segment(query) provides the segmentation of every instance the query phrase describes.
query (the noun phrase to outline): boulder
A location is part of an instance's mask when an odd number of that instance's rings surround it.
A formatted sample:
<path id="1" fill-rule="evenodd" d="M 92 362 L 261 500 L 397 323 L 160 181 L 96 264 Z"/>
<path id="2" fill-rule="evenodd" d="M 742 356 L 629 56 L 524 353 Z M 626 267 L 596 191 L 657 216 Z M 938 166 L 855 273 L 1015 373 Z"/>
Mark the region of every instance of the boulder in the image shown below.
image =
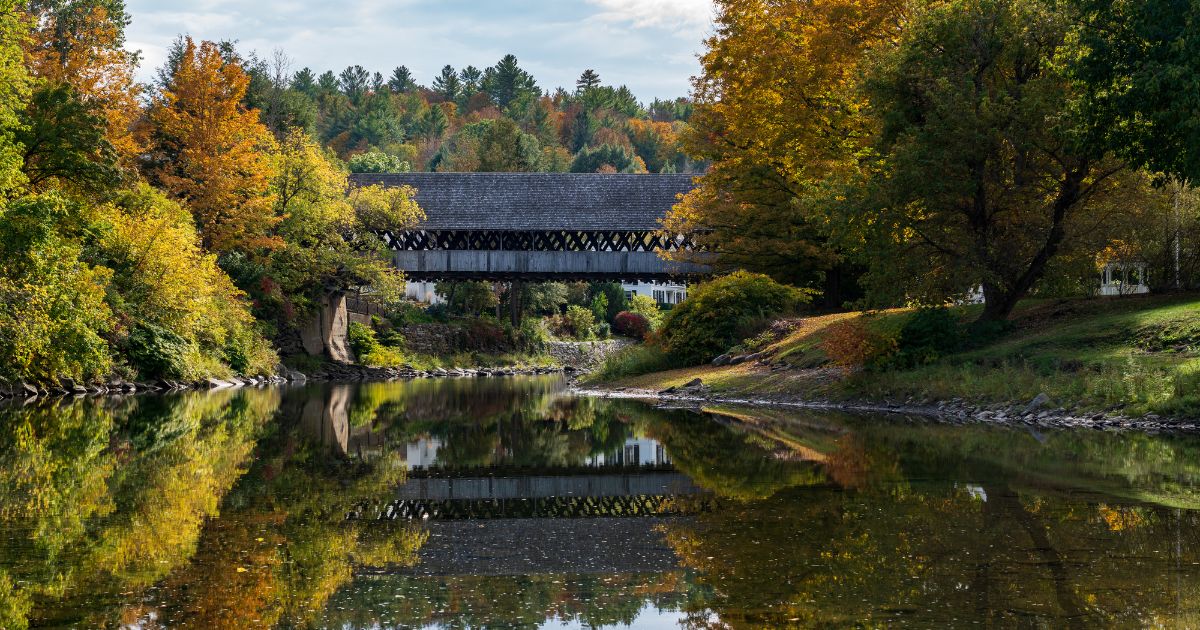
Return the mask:
<path id="1" fill-rule="evenodd" d="M 1022 415 L 1029 415 L 1037 411 L 1050 403 L 1050 398 L 1045 392 L 1041 393 L 1028 403 L 1024 410 Z"/>
<path id="2" fill-rule="evenodd" d="M 729 364 L 732 358 L 730 354 L 722 354 L 714 359 L 711 363 L 714 366 L 724 366 Z"/>

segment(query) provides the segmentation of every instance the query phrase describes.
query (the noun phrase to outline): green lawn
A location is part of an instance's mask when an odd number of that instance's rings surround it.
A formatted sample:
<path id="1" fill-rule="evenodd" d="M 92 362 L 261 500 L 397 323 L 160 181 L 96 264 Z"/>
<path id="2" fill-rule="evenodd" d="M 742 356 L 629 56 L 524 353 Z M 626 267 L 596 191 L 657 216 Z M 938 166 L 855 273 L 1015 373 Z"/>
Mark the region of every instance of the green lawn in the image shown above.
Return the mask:
<path id="1" fill-rule="evenodd" d="M 1076 300 L 1029 300 L 1014 313 L 1012 330 L 991 343 L 945 357 L 935 363 L 914 368 L 844 373 L 829 369 L 821 345 L 829 325 L 851 318 L 864 318 L 870 329 L 897 331 L 911 314 L 908 310 L 843 314 L 802 319 L 797 330 L 768 348 L 774 363 L 786 364 L 791 369 L 773 372 L 759 366 L 703 367 L 669 371 L 618 380 L 612 386 L 654 389 L 680 384 L 698 376 L 718 392 L 731 395 L 794 396 L 835 399 L 936 401 L 959 398 L 978 403 L 1010 403 L 1027 401 L 1044 391 L 1057 406 L 1092 411 L 1119 411 L 1138 415 L 1151 412 L 1174 416 L 1200 416 L 1200 295 Z M 957 309 L 964 322 L 974 318 L 976 307 Z"/>

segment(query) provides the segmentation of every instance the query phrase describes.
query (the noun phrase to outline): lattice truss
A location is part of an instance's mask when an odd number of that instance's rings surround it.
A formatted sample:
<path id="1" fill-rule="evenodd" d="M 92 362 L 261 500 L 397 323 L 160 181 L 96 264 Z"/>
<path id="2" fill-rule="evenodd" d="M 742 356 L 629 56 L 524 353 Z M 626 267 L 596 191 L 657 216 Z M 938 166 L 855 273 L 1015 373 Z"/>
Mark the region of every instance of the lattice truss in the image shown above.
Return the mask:
<path id="1" fill-rule="evenodd" d="M 656 231 L 541 231 L 537 232 L 519 231 L 438 231 L 413 230 L 396 233 L 386 232 L 379 234 L 391 249 L 398 251 L 421 251 L 444 250 L 471 251 L 609 251 L 613 252 L 684 251 L 699 250 L 696 244 L 686 235 L 669 236 Z"/>

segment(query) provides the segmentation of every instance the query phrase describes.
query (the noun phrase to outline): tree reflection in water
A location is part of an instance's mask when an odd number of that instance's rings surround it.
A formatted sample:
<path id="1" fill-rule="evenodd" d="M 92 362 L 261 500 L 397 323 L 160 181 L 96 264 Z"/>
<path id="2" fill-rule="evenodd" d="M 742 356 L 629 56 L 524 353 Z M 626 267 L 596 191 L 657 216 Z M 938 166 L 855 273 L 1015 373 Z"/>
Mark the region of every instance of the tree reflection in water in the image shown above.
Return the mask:
<path id="1" fill-rule="evenodd" d="M 920 625 L 1197 626 L 1200 588 L 1200 442 L 1195 438 L 1095 432 L 1036 432 L 812 413 L 731 409 L 695 411 L 657 409 L 638 402 L 572 398 L 557 379 L 466 379 L 53 402 L 0 408 L 0 627 L 236 628 L 241 627 L 537 627 L 545 621 L 624 625 L 640 615 L 684 616 L 684 626 L 737 628 Z M 592 532 L 609 569 L 584 571 L 575 558 L 539 557 L 537 575 L 509 574 L 483 556 L 462 565 L 442 556 L 437 575 L 413 569 L 428 531 L 464 531 L 429 523 L 345 518 L 363 502 L 388 500 L 405 478 L 411 444 L 438 443 L 435 466 L 419 475 L 452 477 L 664 474 L 668 461 L 708 494 L 677 497 L 683 516 L 629 516 L 609 531 L 600 519 L 577 519 L 546 530 Z M 633 443 L 662 447 L 650 470 L 610 469 Z M 669 566 L 643 562 L 624 572 L 618 557 L 658 544 Z M 472 553 L 473 539 L 442 540 L 431 548 Z M 642 532 L 647 536 L 603 538 L 604 531 Z M 541 546 L 577 551 L 581 544 Z"/>

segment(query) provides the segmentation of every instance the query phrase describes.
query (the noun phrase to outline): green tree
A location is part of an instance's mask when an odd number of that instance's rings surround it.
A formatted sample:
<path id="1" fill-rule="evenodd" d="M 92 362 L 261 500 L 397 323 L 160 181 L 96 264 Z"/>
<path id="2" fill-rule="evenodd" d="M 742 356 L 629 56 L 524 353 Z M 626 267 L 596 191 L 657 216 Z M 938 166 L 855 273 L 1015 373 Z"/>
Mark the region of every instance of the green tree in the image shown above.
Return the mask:
<path id="1" fill-rule="evenodd" d="M 592 69 L 587 69 L 582 73 L 580 77 L 576 82 L 576 90 L 577 94 L 585 92 L 601 85 L 601 77 Z"/>
<path id="2" fill-rule="evenodd" d="M 1089 139 L 1103 148 L 1114 151 L 1132 164 L 1194 180 L 1200 177 L 1200 103 L 1200 38 L 1196 26 L 1200 19 L 1200 4 L 1170 0 L 1074 0 L 1073 5 L 1080 8 L 1080 55 L 1072 65 L 1074 75 L 1084 82 L 1083 108 L 1087 115 Z"/>
<path id="3" fill-rule="evenodd" d="M 451 313 L 461 315 L 468 315 L 477 317 L 486 312 L 497 307 L 500 303 L 499 298 L 491 284 L 484 282 L 439 282 L 435 287 L 436 293 L 447 301 L 448 308 Z"/>
<path id="4" fill-rule="evenodd" d="M 627 173 L 647 173 L 646 164 L 632 151 L 619 145 L 605 144 L 597 147 L 586 147 L 578 153 L 571 165 L 571 172 L 578 173 L 593 173 L 604 172 Z"/>
<path id="5" fill-rule="evenodd" d="M 90 266 L 81 259 L 82 250 L 71 236 L 86 224 L 81 218 L 79 205 L 54 192 L 37 196 L 19 198 L 0 208 L 0 367 L 6 378 L 48 383 L 57 378 L 92 379 L 106 377 L 111 366 L 111 350 L 104 336 L 113 328 L 112 313 L 105 301 L 105 292 L 111 273 L 109 269 Z"/>
<path id="6" fill-rule="evenodd" d="M 107 138 L 107 118 L 95 101 L 85 101 L 70 84 L 43 85 L 33 92 L 14 139 L 22 146 L 24 172 L 29 186 L 36 190 L 55 183 L 95 194 L 104 192 L 120 183 L 122 174 L 118 166 L 119 155 Z"/>
<path id="7" fill-rule="evenodd" d="M 462 86 L 458 75 L 454 68 L 450 65 L 446 65 L 442 69 L 440 74 L 434 78 L 431 87 L 441 97 L 443 101 L 450 102 L 456 102 L 459 97 L 462 90 Z"/>
<path id="8" fill-rule="evenodd" d="M 811 293 L 775 282 L 767 276 L 741 271 L 714 279 L 691 289 L 686 300 L 672 309 L 666 316 L 661 332 L 663 342 L 669 353 L 679 360 L 690 363 L 701 363 L 709 361 L 751 334 L 771 319 L 793 311 L 810 299 Z"/>
<path id="9" fill-rule="evenodd" d="M 1091 215 L 1119 180 L 1112 178 L 1123 166 L 1079 140 L 1083 129 L 1074 112 L 1083 89 L 1070 78 L 1061 60 L 1075 55 L 1072 14 L 1049 0 L 958 0 L 917 11 L 895 50 L 881 58 L 871 71 L 867 89 L 882 127 L 877 146 L 881 159 L 870 182 L 877 194 L 864 197 L 866 207 L 853 210 L 850 223 L 870 226 L 865 251 L 872 264 L 867 286 L 893 300 L 910 296 L 938 302 L 982 286 L 985 304 L 980 320 L 1005 320 L 1018 302 L 1033 289 L 1068 242 L 1077 223 Z"/>
<path id="10" fill-rule="evenodd" d="M 482 84 L 483 90 L 489 94 L 495 104 L 502 109 L 507 108 L 515 100 L 524 94 L 539 92 L 536 82 L 533 77 L 519 66 L 517 58 L 511 54 L 507 54 L 496 65 L 487 69 L 484 73 Z"/>
<path id="11" fill-rule="evenodd" d="M 404 65 L 395 68 L 387 84 L 392 93 L 401 94 L 411 91 L 417 87 L 410 70 Z"/>
<path id="12" fill-rule="evenodd" d="M 23 44 L 28 36 L 31 25 L 27 15 L 16 9 L 23 4 L 17 0 L 0 0 L 0 198 L 23 183 L 22 167 L 22 149 L 15 141 L 14 134 L 20 127 L 19 115 L 30 88 L 30 79 L 24 64 Z"/>
<path id="13" fill-rule="evenodd" d="M 396 173 L 407 172 L 411 170 L 410 164 L 399 157 L 376 150 L 353 155 L 347 163 L 351 173 Z"/>

